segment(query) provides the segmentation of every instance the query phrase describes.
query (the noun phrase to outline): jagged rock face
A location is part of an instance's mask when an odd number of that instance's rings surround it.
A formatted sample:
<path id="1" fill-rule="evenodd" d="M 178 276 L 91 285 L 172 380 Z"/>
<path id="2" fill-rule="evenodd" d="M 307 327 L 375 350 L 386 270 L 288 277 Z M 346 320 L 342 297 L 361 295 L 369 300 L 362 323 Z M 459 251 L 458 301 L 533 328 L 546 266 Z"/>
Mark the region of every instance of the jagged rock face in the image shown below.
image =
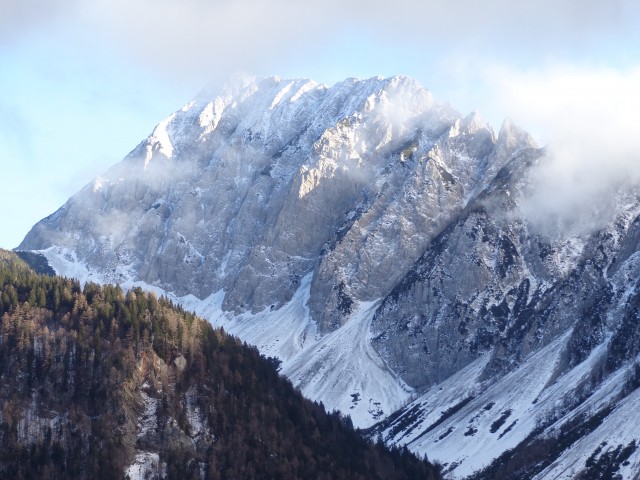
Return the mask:
<path id="1" fill-rule="evenodd" d="M 116 282 L 123 273 L 180 295 L 191 293 L 203 299 L 215 291 L 225 290 L 224 309 L 238 312 L 280 307 L 290 299 L 304 275 L 314 272 L 309 308 L 322 331 L 330 331 L 344 323 L 355 301 L 376 299 L 387 294 L 425 250 L 427 245 L 465 205 L 468 198 L 484 187 L 517 148 L 530 141 L 525 135 L 507 127 L 496 141 L 492 132 L 475 114 L 463 120 L 449 108 L 435 103 L 429 92 L 408 78 L 349 80 L 330 88 L 305 80 L 283 81 L 275 78 L 236 84 L 216 99 L 206 92 L 163 122 L 126 159 L 68 201 L 61 209 L 34 227 L 19 249 L 43 249 L 53 245 L 69 247 L 80 260 L 100 269 Z"/>
<path id="2" fill-rule="evenodd" d="M 47 256 L 62 256 L 97 273 L 92 280 L 122 283 L 140 281 L 180 297 L 192 294 L 204 301 L 220 291 L 225 328 L 284 361 L 283 368 L 305 393 L 333 408 L 348 409 L 359 426 L 367 426 L 402 405 L 414 387 L 420 389 L 467 364 L 492 343 L 488 340 L 466 351 L 442 346 L 441 361 L 412 355 L 402 330 L 395 325 L 413 314 L 411 305 L 374 322 L 374 330 L 389 341 L 374 344 L 387 363 L 381 362 L 367 340 L 372 305 L 395 291 L 420 258 L 426 258 L 433 241 L 492 188 L 499 188 L 499 175 L 508 164 L 524 170 L 523 159 L 540 154 L 530 136 L 507 121 L 497 136 L 475 113 L 463 118 L 449 107 L 436 103 L 429 92 L 408 77 L 346 81 L 329 88 L 306 80 L 284 81 L 276 78 L 232 83 L 218 98 L 206 91 L 156 127 L 151 136 L 111 170 L 69 200 L 61 209 L 35 226 L 18 248 L 40 250 L 55 247 Z M 342 362 L 350 368 L 324 370 L 331 355 L 346 355 L 344 342 L 358 347 Z M 460 295 L 482 288 L 493 272 L 487 270 L 460 291 Z M 359 379 L 347 371 L 376 370 L 370 381 Z M 211 319 L 222 317 L 196 305 L 192 307 Z M 339 331 L 351 321 L 358 324 L 321 342 L 322 337 Z M 75 271 L 57 267 L 60 274 L 75 275 Z M 293 310 L 302 320 L 286 320 Z M 324 387 L 318 372 L 329 374 Z M 367 339 L 346 337 L 363 333 Z M 430 348 L 436 348 L 429 331 Z"/>
<path id="3" fill-rule="evenodd" d="M 489 349 L 512 327 L 515 319 L 530 313 L 529 300 L 542 292 L 558 272 L 553 263 L 540 256 L 540 250 L 546 247 L 528 232 L 526 221 L 512 214 L 517 210 L 517 200 L 508 192 L 517 190 L 517 184 L 539 156 L 539 150 L 527 149 L 522 151 L 500 170 L 489 185 L 468 203 L 463 211 L 431 242 L 423 255 L 383 301 L 373 320 L 374 344 L 395 372 L 399 372 L 409 384 L 420 387 L 441 382 Z"/>
<path id="4" fill-rule="evenodd" d="M 421 388 L 441 382 L 477 358 L 483 352 L 492 351 L 492 360 L 486 365 L 482 379 L 489 379 L 509 371 L 529 355 L 545 346 L 565 332 L 574 329 L 563 363 L 565 368 L 571 368 L 585 359 L 593 348 L 602 342 L 613 318 L 617 318 L 624 307 L 613 293 L 626 291 L 629 277 L 615 274 L 619 264 L 625 262 L 637 248 L 637 227 L 638 201 L 633 189 L 620 191 L 618 214 L 605 229 L 576 236 L 550 236 L 532 228 L 522 215 L 519 206 L 527 190 L 527 176 L 540 154 L 539 150 L 523 150 L 500 171 L 486 189 L 469 202 L 464 210 L 428 246 L 425 252 L 385 299 L 373 318 L 373 344 L 390 366 L 411 385 Z"/>
<path id="5" fill-rule="evenodd" d="M 428 250 L 380 305 L 372 321 L 373 343 L 387 363 L 409 383 L 424 388 L 435 383 L 422 396 L 372 430 L 388 441 L 440 460 L 451 478 L 558 478 L 593 478 L 602 472 L 630 479 L 640 471 L 639 435 L 624 425 L 635 422 L 633 412 L 638 407 L 638 300 L 640 296 L 638 262 L 640 202 L 635 186 L 621 186 L 616 196 L 616 214 L 604 228 L 575 235 L 553 236 L 534 230 L 519 213 L 519 203 L 526 191 L 527 165 L 536 156 L 523 151 L 523 158 L 516 159 L 497 175 L 494 182 L 430 243 Z"/>
<path id="6" fill-rule="evenodd" d="M 385 296 L 401 280 L 405 273 L 423 253 L 431 241 L 463 208 L 470 197 L 482 190 L 496 172 L 513 154 L 515 148 L 508 146 L 508 133 L 504 133 L 496 140 L 489 129 L 473 116 L 462 121 L 457 120 L 433 141 L 431 134 L 422 133 L 392 155 L 390 164 L 374 184 L 363 190 L 364 198 L 346 216 L 347 223 L 337 232 L 335 240 L 324 253 L 315 274 L 310 303 L 313 318 L 321 319 L 323 327 L 336 328 L 354 301 L 371 300 Z"/>

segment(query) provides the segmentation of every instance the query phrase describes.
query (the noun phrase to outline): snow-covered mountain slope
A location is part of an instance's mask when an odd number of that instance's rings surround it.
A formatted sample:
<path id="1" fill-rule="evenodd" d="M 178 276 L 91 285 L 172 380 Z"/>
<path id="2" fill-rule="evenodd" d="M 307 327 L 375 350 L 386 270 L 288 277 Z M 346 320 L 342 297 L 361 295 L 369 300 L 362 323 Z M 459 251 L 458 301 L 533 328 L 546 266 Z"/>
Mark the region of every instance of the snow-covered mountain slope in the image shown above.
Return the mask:
<path id="1" fill-rule="evenodd" d="M 446 464 L 452 476 L 491 475 L 514 464 L 526 465 L 523 452 L 533 443 L 548 455 L 520 478 L 579 469 L 584 455 L 600 468 L 614 468 L 616 443 L 590 445 L 607 434 L 634 396 L 615 382 L 632 373 L 640 345 L 635 308 L 640 302 L 640 203 L 635 185 L 621 186 L 615 199 L 615 214 L 597 230 L 543 231 L 525 216 L 537 167 L 545 158 L 528 134 L 507 121 L 496 136 L 477 114 L 462 117 L 408 77 L 349 79 L 329 88 L 307 80 L 236 80 L 217 96 L 206 90 L 163 122 L 130 155 L 33 228 L 19 248 L 42 251 L 58 273 L 158 290 L 282 361 L 282 371 L 308 396 L 352 415 L 356 426 L 368 427 L 383 419 L 372 431 Z M 601 396 L 607 403 L 583 412 L 578 408 Z M 594 418 L 594 428 L 578 430 L 574 424 Z M 559 437 L 572 439 L 554 450 L 547 445 Z M 626 448 L 636 437 L 620 437 Z M 389 417 L 412 397 L 415 401 Z"/>
<path id="2" fill-rule="evenodd" d="M 432 389 L 406 407 L 407 414 L 401 415 L 382 431 L 383 438 L 391 436 L 395 439 L 402 435 L 400 443 L 409 444 L 414 451 L 427 454 L 432 458 L 448 460 L 444 467 L 454 472 L 456 477 L 464 477 L 485 466 L 505 451 L 516 446 L 535 428 L 538 417 L 546 415 L 550 406 L 539 398 L 555 372 L 562 350 L 567 341 L 567 334 L 532 356 L 526 363 L 487 388 L 479 379 L 479 366 L 486 366 L 486 358 L 481 358 Z M 403 430 L 394 435 L 398 424 L 408 419 L 412 412 L 416 414 L 410 429 Z M 570 389 L 576 385 L 566 385 Z"/>
<path id="3" fill-rule="evenodd" d="M 638 253 L 638 231 L 640 223 L 638 202 L 629 202 L 629 191 L 618 193 L 618 215 L 605 229 L 545 246 L 512 217 L 508 224 L 496 224 L 495 217 L 473 208 L 433 242 L 425 255 L 376 312 L 380 322 L 393 317 L 399 334 L 392 338 L 407 354 L 402 369 L 421 358 L 427 368 L 410 370 L 412 375 L 441 375 L 434 387 L 370 431 L 392 444 L 402 445 L 442 462 L 451 478 L 597 478 L 600 471 L 630 479 L 639 474 L 640 435 L 634 413 L 639 376 L 638 307 Z M 446 353 L 455 347 L 461 357 L 477 350 L 489 351 L 461 370 L 447 363 L 452 357 Z M 415 343 L 435 338 L 442 343 L 418 352 Z M 433 281 L 449 283 L 428 301 L 418 296 L 434 292 Z M 477 288 L 476 282 L 487 270 L 491 271 Z M 463 271 L 463 278 L 448 276 Z M 487 337 L 494 340 L 482 349 Z M 383 345 L 389 340 L 382 338 L 375 340 Z M 565 255 L 578 249 L 579 255 Z M 397 312 L 407 312 L 398 320 Z M 447 329 L 437 323 L 448 322 Z M 439 337 L 447 333 L 446 343 Z M 511 245 L 505 255 L 505 243 Z"/>
<path id="4" fill-rule="evenodd" d="M 387 295 L 423 253 L 429 243 L 518 151 L 534 146 L 528 136 L 508 123 L 497 137 L 475 113 L 463 119 L 453 109 L 435 102 L 429 92 L 408 77 L 346 81 L 329 88 L 307 80 L 285 80 L 235 81 L 217 98 L 206 92 L 164 121 L 127 158 L 69 200 L 61 209 L 34 227 L 19 248 L 43 250 L 59 273 L 77 275 L 75 269 L 83 264 L 96 280 L 132 284 L 138 281 L 178 297 L 192 295 L 203 301 L 193 305 L 201 312 L 216 293 L 227 328 L 284 360 L 284 366 L 310 394 L 331 408 L 346 408 L 363 427 L 399 407 L 412 389 L 382 363 L 365 339 L 373 310 L 365 321 L 359 308 Z M 377 371 L 367 383 L 353 373 L 346 382 L 340 369 L 322 370 L 317 361 L 305 361 L 309 372 L 287 364 L 291 358 L 305 359 L 300 351 L 340 353 L 344 339 L 361 347 L 349 352 L 354 372 Z M 321 388 L 312 378 L 318 367 L 327 379 L 343 378 Z M 302 312 L 296 292 L 307 291 Z M 313 341 L 300 342 L 300 332 L 308 332 Z M 212 311 L 207 318 L 221 317 Z"/>
<path id="5" fill-rule="evenodd" d="M 638 364 L 631 362 L 598 383 L 595 378 L 607 354 L 608 342 L 599 345 L 588 358 L 571 370 L 556 377 L 568 344 L 569 332 L 529 358 L 525 363 L 504 377 L 494 382 L 479 381 L 479 368 L 486 365 L 486 357 L 478 360 L 427 392 L 375 428 L 372 433 L 379 435 L 389 443 L 408 446 L 411 450 L 442 462 L 448 478 L 531 478 L 548 479 L 599 478 L 597 472 L 618 473 L 623 478 L 636 478 L 640 470 L 640 453 L 638 449 L 637 411 L 638 401 Z"/>

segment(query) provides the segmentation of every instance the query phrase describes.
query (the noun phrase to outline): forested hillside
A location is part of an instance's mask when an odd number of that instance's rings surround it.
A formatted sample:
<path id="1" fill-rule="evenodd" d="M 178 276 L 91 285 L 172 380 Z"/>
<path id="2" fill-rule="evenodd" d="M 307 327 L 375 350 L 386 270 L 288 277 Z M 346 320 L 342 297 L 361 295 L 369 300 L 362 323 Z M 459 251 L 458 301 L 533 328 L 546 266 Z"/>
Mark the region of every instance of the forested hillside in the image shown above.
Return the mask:
<path id="1" fill-rule="evenodd" d="M 368 443 L 351 426 L 349 420 L 337 413 L 326 414 L 322 406 L 304 399 L 276 370 L 276 362 L 168 301 L 137 289 L 125 292 L 120 287 L 87 283 L 83 288 L 77 280 L 37 274 L 13 253 L 0 250 L 0 478 L 97 478 L 148 477 L 232 479 L 272 478 L 285 479 L 423 479 L 439 478 L 438 469 L 403 450 L 388 451 L 385 447 Z"/>

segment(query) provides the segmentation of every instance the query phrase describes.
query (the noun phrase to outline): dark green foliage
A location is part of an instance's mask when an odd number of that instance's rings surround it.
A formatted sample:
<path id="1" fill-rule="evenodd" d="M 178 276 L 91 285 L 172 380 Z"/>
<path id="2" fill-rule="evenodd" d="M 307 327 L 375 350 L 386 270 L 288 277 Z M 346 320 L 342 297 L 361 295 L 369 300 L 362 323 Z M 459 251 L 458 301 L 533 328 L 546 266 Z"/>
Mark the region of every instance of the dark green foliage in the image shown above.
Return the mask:
<path id="1" fill-rule="evenodd" d="M 51 276 L 55 276 L 55 271 L 50 265 L 47 259 L 43 254 L 35 252 L 29 251 L 16 251 L 15 253 L 23 260 L 37 273 Z"/>
<path id="2" fill-rule="evenodd" d="M 207 478 L 280 479 L 421 479 L 440 478 L 437 468 L 402 449 L 387 450 L 382 444 L 373 445 L 352 428 L 350 420 L 338 413 L 327 414 L 322 406 L 304 399 L 292 385 L 277 374 L 275 360 L 262 357 L 259 352 L 168 301 L 136 289 L 124 293 L 119 287 L 88 283 L 82 288 L 76 280 L 37 275 L 13 253 L 0 252 L 0 478 L 24 479 L 29 478 L 122 478 L 125 467 L 133 461 L 137 447 L 157 452 L 166 468 L 168 478 L 198 478 L 202 468 Z M 195 402 L 212 436 L 204 443 L 182 445 L 172 439 L 171 427 L 186 439 L 191 431 L 186 404 L 187 395 Z M 142 407 L 142 391 L 149 382 L 158 386 L 147 393 L 157 396 L 157 436 L 138 438 L 137 427 Z M 177 360 L 184 362 L 185 368 L 179 370 Z"/>
<path id="3" fill-rule="evenodd" d="M 511 423 L 499 436 L 498 438 L 501 438 L 512 430 L 515 425 L 516 425 L 518 421 L 517 419 Z"/>
<path id="4" fill-rule="evenodd" d="M 363 432 L 370 438 L 374 438 L 390 427 L 388 436 L 391 438 L 395 438 L 399 433 L 404 432 L 404 435 L 408 435 L 419 425 L 418 421 L 423 412 L 419 405 L 416 405 L 407 410 L 401 409 L 395 412 L 384 420 L 378 423 Z"/>
<path id="5" fill-rule="evenodd" d="M 345 291 L 345 286 L 344 282 L 341 282 L 338 287 L 338 298 L 339 300 L 338 305 L 338 309 L 345 315 L 349 315 L 352 311 L 354 302 L 351 298 Z"/>
<path id="6" fill-rule="evenodd" d="M 403 432 L 406 437 L 416 428 L 422 426 L 419 421 L 422 411 L 420 405 L 415 405 L 407 410 L 399 410 L 382 421 L 362 432 L 370 439 L 381 438 L 382 432 L 389 431 L 387 435 L 391 438 L 397 437 L 399 432 Z M 472 396 L 463 399 L 458 403 L 440 412 L 440 417 L 417 436 L 415 440 L 421 438 L 441 425 L 449 418 L 459 411 L 475 398 Z M 454 429 L 451 427 L 439 438 L 442 439 L 452 433 Z"/>

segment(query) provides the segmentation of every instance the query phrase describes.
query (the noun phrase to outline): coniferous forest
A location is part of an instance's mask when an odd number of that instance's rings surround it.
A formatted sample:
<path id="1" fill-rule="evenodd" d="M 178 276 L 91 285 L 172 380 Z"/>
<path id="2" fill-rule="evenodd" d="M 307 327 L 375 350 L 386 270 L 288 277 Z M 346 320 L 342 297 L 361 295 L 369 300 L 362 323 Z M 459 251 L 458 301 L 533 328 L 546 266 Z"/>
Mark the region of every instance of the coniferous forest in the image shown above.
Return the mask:
<path id="1" fill-rule="evenodd" d="M 402 449 L 389 450 L 381 444 L 373 444 L 353 429 L 349 419 L 336 412 L 327 414 L 322 405 L 307 400 L 277 373 L 277 360 L 262 357 L 258 351 L 161 297 L 138 290 L 123 291 L 121 287 L 88 283 L 82 287 L 78 280 L 38 274 L 12 252 L 0 251 L 0 477 L 13 479 L 124 478 L 128 466 L 140 460 L 141 455 L 157 459 L 157 475 L 168 478 L 259 479 L 440 479 L 438 468 Z"/>

